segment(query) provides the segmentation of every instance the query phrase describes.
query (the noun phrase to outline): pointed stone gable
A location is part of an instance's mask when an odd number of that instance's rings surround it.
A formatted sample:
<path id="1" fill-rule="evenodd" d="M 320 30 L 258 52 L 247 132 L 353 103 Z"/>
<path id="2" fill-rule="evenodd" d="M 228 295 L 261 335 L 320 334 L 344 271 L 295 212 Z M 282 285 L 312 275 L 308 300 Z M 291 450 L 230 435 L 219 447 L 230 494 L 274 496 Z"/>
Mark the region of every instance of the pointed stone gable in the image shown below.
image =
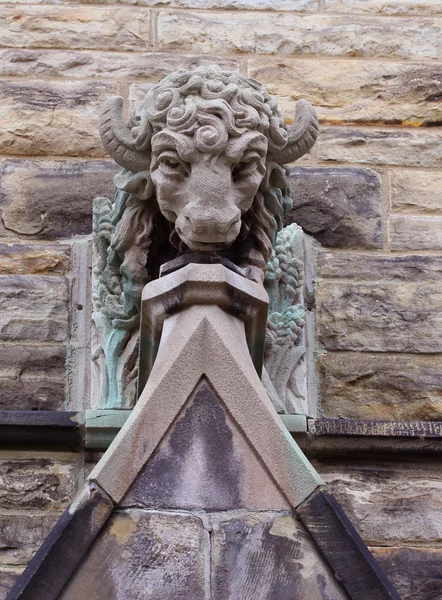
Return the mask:
<path id="1" fill-rule="evenodd" d="M 262 288 L 219 265 L 190 265 L 149 285 L 148 304 L 142 308 L 151 330 L 141 334 L 154 341 L 160 329 L 160 341 L 157 356 L 147 356 L 146 364 L 154 364 L 135 409 L 89 477 L 79 497 L 69 507 L 8 596 L 8 600 L 347 600 L 401 600 L 332 496 L 325 493 L 322 480 L 287 431 L 266 394 L 257 372 L 259 361 L 252 362 L 249 346 L 260 346 L 256 314 L 263 309 Z M 174 306 L 174 315 L 162 310 L 163 305 Z M 185 281 L 188 275 L 193 285 L 186 291 Z"/>
<path id="2" fill-rule="evenodd" d="M 267 469 L 216 395 L 205 377 L 198 384 L 172 426 L 121 502 L 121 506 L 130 507 L 218 510 L 231 510 L 243 508 L 262 510 L 289 510 L 290 506 Z"/>

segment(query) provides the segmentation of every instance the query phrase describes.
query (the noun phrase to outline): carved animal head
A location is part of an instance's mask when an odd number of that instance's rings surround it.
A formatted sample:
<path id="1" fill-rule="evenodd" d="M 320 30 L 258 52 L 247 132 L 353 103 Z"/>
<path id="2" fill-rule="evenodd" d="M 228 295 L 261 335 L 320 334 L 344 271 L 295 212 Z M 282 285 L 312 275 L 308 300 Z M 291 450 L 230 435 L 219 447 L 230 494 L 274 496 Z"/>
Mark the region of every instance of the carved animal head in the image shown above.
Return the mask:
<path id="1" fill-rule="evenodd" d="M 310 150 L 316 140 L 318 127 L 314 109 L 307 101 L 298 100 L 294 125 L 287 129 L 274 99 L 259 82 L 235 72 L 224 71 L 216 67 L 201 67 L 191 71 L 179 71 L 169 76 L 149 90 L 128 126 L 122 118 L 122 98 L 116 97 L 109 100 L 104 109 L 100 121 L 100 133 L 104 146 L 113 158 L 124 169 L 115 178 L 116 187 L 123 193 L 117 199 L 114 211 L 115 234 L 110 245 L 121 261 L 121 275 L 144 284 L 149 280 L 149 249 L 156 231 L 168 229 L 167 242 L 176 252 L 226 250 L 234 262 L 249 269 L 252 278 L 262 278 L 276 232 L 281 227 L 284 210 L 291 207 L 283 165 L 294 161 Z"/>

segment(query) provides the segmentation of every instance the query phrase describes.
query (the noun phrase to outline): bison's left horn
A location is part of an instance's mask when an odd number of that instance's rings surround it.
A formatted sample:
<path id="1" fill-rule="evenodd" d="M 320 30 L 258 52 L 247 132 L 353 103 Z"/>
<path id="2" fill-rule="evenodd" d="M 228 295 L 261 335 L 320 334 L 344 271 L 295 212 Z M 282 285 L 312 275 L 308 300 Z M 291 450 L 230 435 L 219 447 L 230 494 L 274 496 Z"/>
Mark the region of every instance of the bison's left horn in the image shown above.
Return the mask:
<path id="1" fill-rule="evenodd" d="M 102 142 L 109 155 L 121 166 L 133 172 L 139 172 L 148 168 L 148 157 L 143 152 L 136 148 L 135 141 L 131 133 L 131 130 L 124 121 L 122 116 L 123 98 L 118 96 L 109 99 L 106 103 L 100 116 L 99 125 L 99 130 Z"/>
<path id="2" fill-rule="evenodd" d="M 288 131 L 288 142 L 284 149 L 271 155 L 270 158 L 279 164 L 287 164 L 293 162 L 301 157 L 309 151 L 316 141 L 318 134 L 318 119 L 315 110 L 311 104 L 304 100 L 298 100 L 296 106 L 295 121 L 293 125 Z"/>

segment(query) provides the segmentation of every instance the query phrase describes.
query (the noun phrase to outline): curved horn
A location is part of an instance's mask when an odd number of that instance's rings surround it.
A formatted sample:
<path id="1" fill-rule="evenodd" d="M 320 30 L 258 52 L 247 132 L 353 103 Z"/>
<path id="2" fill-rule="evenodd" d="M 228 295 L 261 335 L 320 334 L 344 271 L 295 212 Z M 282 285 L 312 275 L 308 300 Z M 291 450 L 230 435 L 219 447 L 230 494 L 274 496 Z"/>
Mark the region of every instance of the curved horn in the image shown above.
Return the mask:
<path id="1" fill-rule="evenodd" d="M 147 155 L 136 148 L 135 141 L 131 133 L 131 130 L 124 121 L 122 116 L 123 98 L 118 95 L 109 99 L 106 103 L 101 113 L 99 123 L 99 131 L 103 145 L 111 157 L 121 166 L 133 172 L 138 172 L 144 170 L 148 167 L 148 159 Z"/>
<path id="2" fill-rule="evenodd" d="M 316 141 L 318 134 L 318 119 L 314 107 L 308 102 L 304 100 L 299 100 L 296 104 L 295 121 L 292 127 L 288 129 L 288 142 L 284 149 L 271 154 L 270 158 L 279 164 L 288 164 L 300 158 L 310 150 Z"/>

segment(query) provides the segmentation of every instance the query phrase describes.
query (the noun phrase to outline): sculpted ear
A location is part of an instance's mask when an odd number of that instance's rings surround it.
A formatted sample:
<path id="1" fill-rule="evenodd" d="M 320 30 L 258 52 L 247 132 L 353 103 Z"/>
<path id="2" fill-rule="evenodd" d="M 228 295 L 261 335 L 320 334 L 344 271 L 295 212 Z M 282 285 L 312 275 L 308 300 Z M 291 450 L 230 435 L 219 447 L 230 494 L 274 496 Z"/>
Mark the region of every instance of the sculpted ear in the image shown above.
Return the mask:
<path id="1" fill-rule="evenodd" d="M 123 170 L 114 177 L 114 181 L 116 188 L 129 192 L 140 200 L 149 200 L 154 194 L 154 187 L 148 171 L 141 172 L 135 174 L 130 171 Z"/>
<path id="2" fill-rule="evenodd" d="M 312 147 L 316 141 L 318 134 L 318 121 L 315 109 L 310 103 L 304 100 L 299 100 L 296 104 L 295 121 L 292 127 L 288 129 L 288 142 L 284 148 L 269 155 L 268 159 L 281 165 L 293 162 L 308 152 Z"/>
<path id="3" fill-rule="evenodd" d="M 102 142 L 106 150 L 113 159 L 121 166 L 134 173 L 149 169 L 149 156 L 144 152 L 137 148 L 137 140 L 131 132 L 138 133 L 136 129 L 132 130 L 128 126 L 124 121 L 122 116 L 123 98 L 118 96 L 109 99 L 106 103 L 100 116 L 99 125 L 99 130 Z"/>

